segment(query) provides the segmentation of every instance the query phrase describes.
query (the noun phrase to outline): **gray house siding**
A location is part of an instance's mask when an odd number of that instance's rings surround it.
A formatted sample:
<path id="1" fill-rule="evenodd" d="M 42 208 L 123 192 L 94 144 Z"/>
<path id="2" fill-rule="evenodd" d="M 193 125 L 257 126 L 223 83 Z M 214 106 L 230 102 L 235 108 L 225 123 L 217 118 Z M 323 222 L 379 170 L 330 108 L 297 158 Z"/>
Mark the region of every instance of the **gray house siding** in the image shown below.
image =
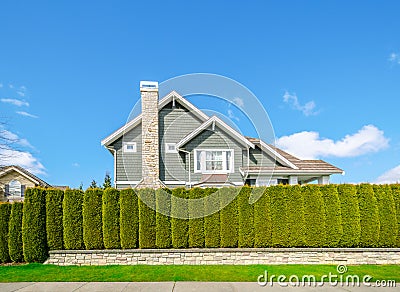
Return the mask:
<path id="1" fill-rule="evenodd" d="M 273 167 L 273 166 L 278 163 L 271 157 L 263 151 L 257 146 L 256 145 L 255 149 L 250 149 L 249 154 L 250 154 L 249 159 L 249 166 L 256 166 Z M 244 154 L 244 159 L 247 159 L 247 150 Z"/>
<path id="2" fill-rule="evenodd" d="M 160 167 L 160 181 L 187 181 L 187 176 L 185 166 L 185 154 L 181 152 L 175 153 L 165 153 L 165 143 L 177 143 L 187 135 L 201 125 L 202 121 L 198 119 L 195 115 L 185 108 L 181 106 L 178 102 L 175 103 L 175 107 L 173 107 L 171 102 L 164 107 L 163 109 L 159 111 L 159 127 Z"/>
<path id="3" fill-rule="evenodd" d="M 213 132 L 211 128 L 204 131 L 187 143 L 185 149 L 191 153 L 191 163 L 190 167 L 191 173 L 191 181 L 196 182 L 200 181 L 202 173 L 194 173 L 194 159 L 195 149 L 234 149 L 234 172 L 228 174 L 229 181 L 234 182 L 241 182 L 243 179 L 239 171 L 239 167 L 243 166 L 243 156 L 242 154 L 244 147 L 226 133 L 220 129 L 216 126 Z M 189 170 L 188 161 L 186 160 L 186 169 Z M 188 181 L 188 177 L 185 179 Z"/>
<path id="4" fill-rule="evenodd" d="M 116 159 L 116 181 L 140 181 L 142 177 L 142 158 L 141 154 L 142 150 L 142 132 L 141 123 L 135 127 L 135 128 L 128 132 L 121 138 L 119 139 L 112 145 L 116 151 L 116 157 L 113 159 Z M 136 142 L 137 152 L 133 153 L 129 153 L 123 152 L 123 142 Z"/>

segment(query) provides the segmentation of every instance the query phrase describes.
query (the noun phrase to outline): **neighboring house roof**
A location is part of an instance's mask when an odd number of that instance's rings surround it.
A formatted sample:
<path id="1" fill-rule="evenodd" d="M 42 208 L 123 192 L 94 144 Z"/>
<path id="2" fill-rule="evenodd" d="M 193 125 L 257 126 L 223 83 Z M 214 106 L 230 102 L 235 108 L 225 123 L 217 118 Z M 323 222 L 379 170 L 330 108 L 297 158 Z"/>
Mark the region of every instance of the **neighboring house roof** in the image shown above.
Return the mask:
<path id="1" fill-rule="evenodd" d="M 16 171 L 17 172 L 28 179 L 35 183 L 36 185 L 44 187 L 51 187 L 51 185 L 34 175 L 25 169 L 19 166 L 13 165 L 9 165 L 11 166 L 5 166 L 0 168 L 0 177 L 12 171 Z"/>
<path id="2" fill-rule="evenodd" d="M 238 141 L 240 143 L 246 146 L 253 148 L 256 146 L 252 143 L 242 135 L 236 131 L 216 116 L 213 116 L 210 118 L 198 127 L 198 128 L 191 132 L 180 141 L 176 144 L 176 148 L 178 149 L 186 144 L 206 129 L 211 126 L 216 126 L 216 125 L 225 131 L 231 134 L 231 137 Z"/>
<path id="3" fill-rule="evenodd" d="M 197 117 L 204 122 L 210 118 L 204 113 L 183 97 L 175 91 L 172 91 L 158 102 L 158 108 L 159 112 L 166 104 L 177 101 L 188 109 Z M 141 123 L 142 115 L 140 115 L 133 119 L 113 133 L 101 141 L 101 145 L 105 146 L 107 147 L 121 137 L 127 132 L 131 130 Z"/>

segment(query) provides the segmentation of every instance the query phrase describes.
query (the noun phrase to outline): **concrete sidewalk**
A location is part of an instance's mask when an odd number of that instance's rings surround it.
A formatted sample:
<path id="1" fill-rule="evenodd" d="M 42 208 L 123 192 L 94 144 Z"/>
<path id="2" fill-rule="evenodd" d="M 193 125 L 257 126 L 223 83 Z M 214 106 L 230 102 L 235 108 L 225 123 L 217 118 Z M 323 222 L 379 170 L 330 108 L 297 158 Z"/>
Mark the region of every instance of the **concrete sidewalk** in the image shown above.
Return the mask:
<path id="1" fill-rule="evenodd" d="M 356 287 L 332 287 L 328 285 L 321 287 L 281 287 L 278 285 L 262 287 L 256 283 L 248 282 L 160 282 L 19 282 L 15 283 L 0 283 L 0 291 L 5 292 L 17 291 L 21 292 L 36 291 L 56 292 L 73 291 L 83 292 L 90 291 L 106 292 L 111 291 L 162 291 L 181 292 L 188 291 L 211 292 L 224 291 L 222 292 L 239 291 L 249 292 L 268 291 L 307 291 L 311 290 L 318 291 L 369 291 L 373 292 L 378 291 L 400 291 L 400 288 Z"/>

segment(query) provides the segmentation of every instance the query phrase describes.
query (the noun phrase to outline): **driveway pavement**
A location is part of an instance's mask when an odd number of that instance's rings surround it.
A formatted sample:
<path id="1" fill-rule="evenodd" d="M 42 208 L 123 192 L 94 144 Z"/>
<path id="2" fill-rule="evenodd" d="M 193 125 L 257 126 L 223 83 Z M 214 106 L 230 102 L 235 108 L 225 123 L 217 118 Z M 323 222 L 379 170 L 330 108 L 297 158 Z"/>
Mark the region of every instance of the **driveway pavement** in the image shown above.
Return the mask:
<path id="1" fill-rule="evenodd" d="M 93 291 L 99 292 L 112 291 L 149 291 L 153 292 L 161 291 L 182 292 L 186 291 L 207 292 L 221 291 L 225 292 L 238 291 L 250 292 L 267 291 L 307 291 L 311 290 L 318 291 L 368 291 L 372 292 L 387 291 L 400 291 L 400 287 L 396 288 L 360 287 L 333 287 L 326 285 L 323 287 L 281 287 L 278 285 L 262 287 L 256 283 L 246 282 L 157 282 L 18 282 L 16 283 L 0 283 L 0 291 L 4 292 L 19 291 L 17 292 L 44 291 L 53 292 L 76 291 L 80 292 Z"/>

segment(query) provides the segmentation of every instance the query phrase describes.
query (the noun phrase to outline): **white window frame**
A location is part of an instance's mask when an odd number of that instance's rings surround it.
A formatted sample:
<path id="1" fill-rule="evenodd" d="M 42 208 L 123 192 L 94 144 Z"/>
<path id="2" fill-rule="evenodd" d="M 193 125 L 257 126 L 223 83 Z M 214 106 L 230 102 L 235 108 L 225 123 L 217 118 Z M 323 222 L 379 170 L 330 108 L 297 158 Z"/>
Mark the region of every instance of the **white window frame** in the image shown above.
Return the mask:
<path id="1" fill-rule="evenodd" d="M 178 153 L 178 152 L 176 148 L 176 143 L 165 143 L 165 153 Z M 171 149 L 170 151 L 169 146 L 173 146 L 174 148 L 172 151 Z"/>
<path id="2" fill-rule="evenodd" d="M 214 174 L 221 174 L 234 173 L 234 150 L 232 149 L 195 149 L 194 152 L 194 168 L 193 168 L 195 173 Z M 206 170 L 204 165 L 205 161 L 200 165 L 200 169 L 197 168 L 198 164 L 198 154 L 196 154 L 200 151 L 213 152 L 223 152 L 222 157 L 222 164 L 225 168 L 222 170 Z M 227 162 L 226 159 L 226 152 L 230 152 L 231 154 L 230 159 L 229 170 L 226 169 Z"/>
<path id="3" fill-rule="evenodd" d="M 137 143 L 135 142 L 123 142 L 123 152 L 126 153 L 136 153 L 137 151 Z M 133 146 L 133 149 L 128 149 L 128 146 Z"/>
<path id="4" fill-rule="evenodd" d="M 14 179 L 10 181 L 8 185 L 9 185 L 9 194 L 14 197 L 21 197 L 23 196 L 21 186 L 22 188 L 22 183 L 18 180 L 16 179 Z"/>

